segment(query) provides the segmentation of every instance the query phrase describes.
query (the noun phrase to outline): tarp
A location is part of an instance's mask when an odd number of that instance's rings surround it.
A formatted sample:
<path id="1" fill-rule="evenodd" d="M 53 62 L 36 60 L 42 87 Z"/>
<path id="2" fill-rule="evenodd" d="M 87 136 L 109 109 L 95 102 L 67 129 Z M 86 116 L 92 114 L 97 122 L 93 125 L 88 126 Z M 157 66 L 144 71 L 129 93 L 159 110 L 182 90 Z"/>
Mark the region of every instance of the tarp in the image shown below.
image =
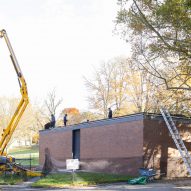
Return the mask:
<path id="1" fill-rule="evenodd" d="M 141 176 L 140 177 L 131 179 L 128 181 L 128 184 L 133 184 L 131 185 L 136 184 L 146 184 L 147 182 L 147 177 Z"/>

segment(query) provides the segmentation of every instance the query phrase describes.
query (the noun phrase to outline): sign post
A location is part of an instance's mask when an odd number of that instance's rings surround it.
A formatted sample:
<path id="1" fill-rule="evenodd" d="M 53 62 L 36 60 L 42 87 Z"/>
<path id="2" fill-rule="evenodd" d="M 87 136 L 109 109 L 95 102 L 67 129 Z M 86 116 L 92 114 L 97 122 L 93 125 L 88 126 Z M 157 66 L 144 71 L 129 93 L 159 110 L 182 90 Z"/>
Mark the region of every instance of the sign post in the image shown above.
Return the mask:
<path id="1" fill-rule="evenodd" d="M 79 169 L 79 159 L 67 159 L 66 162 L 66 169 L 68 170 L 72 170 L 72 183 L 74 183 L 74 180 L 75 176 L 74 178 L 75 172 L 75 170 Z"/>

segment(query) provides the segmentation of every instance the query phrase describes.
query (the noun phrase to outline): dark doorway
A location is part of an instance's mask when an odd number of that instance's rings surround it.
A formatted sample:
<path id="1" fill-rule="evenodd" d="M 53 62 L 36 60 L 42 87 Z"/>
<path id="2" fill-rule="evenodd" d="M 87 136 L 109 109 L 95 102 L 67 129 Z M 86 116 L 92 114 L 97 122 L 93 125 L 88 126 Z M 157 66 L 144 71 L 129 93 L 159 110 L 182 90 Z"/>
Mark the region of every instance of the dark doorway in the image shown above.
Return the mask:
<path id="1" fill-rule="evenodd" d="M 73 143 L 72 141 L 73 144 L 72 145 L 73 159 L 80 159 L 80 129 L 76 130 L 73 130 Z"/>

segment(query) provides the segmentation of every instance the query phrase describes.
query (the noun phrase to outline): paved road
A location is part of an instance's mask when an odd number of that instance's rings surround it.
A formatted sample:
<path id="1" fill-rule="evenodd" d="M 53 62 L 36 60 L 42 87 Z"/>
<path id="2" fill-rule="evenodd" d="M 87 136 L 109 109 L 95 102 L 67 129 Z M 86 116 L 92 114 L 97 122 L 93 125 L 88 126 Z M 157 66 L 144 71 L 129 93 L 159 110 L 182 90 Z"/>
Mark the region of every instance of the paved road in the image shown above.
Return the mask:
<path id="1" fill-rule="evenodd" d="M 0 186 L 0 190 L 5 191 L 75 191 L 79 190 L 79 191 L 83 190 L 88 191 L 96 190 L 103 191 L 123 191 L 127 190 L 132 191 L 191 191 L 191 179 L 188 183 L 188 181 L 184 183 L 185 182 L 177 183 L 155 183 L 144 185 L 129 185 L 125 183 L 120 183 L 104 185 L 92 187 L 83 188 L 79 188 L 71 189 L 73 188 L 65 189 L 54 189 L 30 188 L 30 183 L 28 184 L 12 186 Z"/>
<path id="2" fill-rule="evenodd" d="M 127 190 L 132 191 L 191 191 L 191 179 L 184 180 L 180 181 L 159 182 L 155 181 L 154 183 L 150 183 L 145 185 L 129 185 L 126 183 L 120 183 L 100 185 L 90 187 L 76 188 L 54 188 L 50 189 L 40 188 L 31 188 L 30 186 L 31 184 L 39 179 L 39 177 L 37 177 L 30 180 L 19 185 L 0 185 L 0 191 L 79 191 L 83 190 L 88 191 L 96 190 L 103 191 L 123 191 Z"/>

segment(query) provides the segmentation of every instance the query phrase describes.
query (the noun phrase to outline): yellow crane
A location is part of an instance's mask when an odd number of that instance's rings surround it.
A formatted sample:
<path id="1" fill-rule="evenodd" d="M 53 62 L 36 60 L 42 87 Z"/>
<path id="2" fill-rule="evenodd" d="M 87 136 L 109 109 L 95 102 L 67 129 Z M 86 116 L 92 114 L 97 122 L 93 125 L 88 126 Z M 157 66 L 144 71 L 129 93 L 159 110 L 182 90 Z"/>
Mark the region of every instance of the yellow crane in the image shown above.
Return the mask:
<path id="1" fill-rule="evenodd" d="M 41 173 L 33 172 L 25 169 L 16 164 L 14 158 L 9 156 L 5 153 L 5 149 L 11 138 L 13 133 L 15 130 L 27 106 L 29 102 L 28 94 L 27 89 L 27 85 L 19 65 L 12 47 L 8 37 L 7 34 L 6 29 L 5 31 L 4 29 L 0 31 L 0 38 L 4 38 L 10 53 L 10 57 L 12 61 L 15 70 L 18 78 L 20 88 L 21 98 L 21 99 L 10 121 L 8 125 L 3 131 L 2 136 L 0 140 L 0 172 L 2 173 L 6 171 L 22 172 L 24 171 L 29 175 L 33 176 L 37 176 L 41 175 Z"/>

